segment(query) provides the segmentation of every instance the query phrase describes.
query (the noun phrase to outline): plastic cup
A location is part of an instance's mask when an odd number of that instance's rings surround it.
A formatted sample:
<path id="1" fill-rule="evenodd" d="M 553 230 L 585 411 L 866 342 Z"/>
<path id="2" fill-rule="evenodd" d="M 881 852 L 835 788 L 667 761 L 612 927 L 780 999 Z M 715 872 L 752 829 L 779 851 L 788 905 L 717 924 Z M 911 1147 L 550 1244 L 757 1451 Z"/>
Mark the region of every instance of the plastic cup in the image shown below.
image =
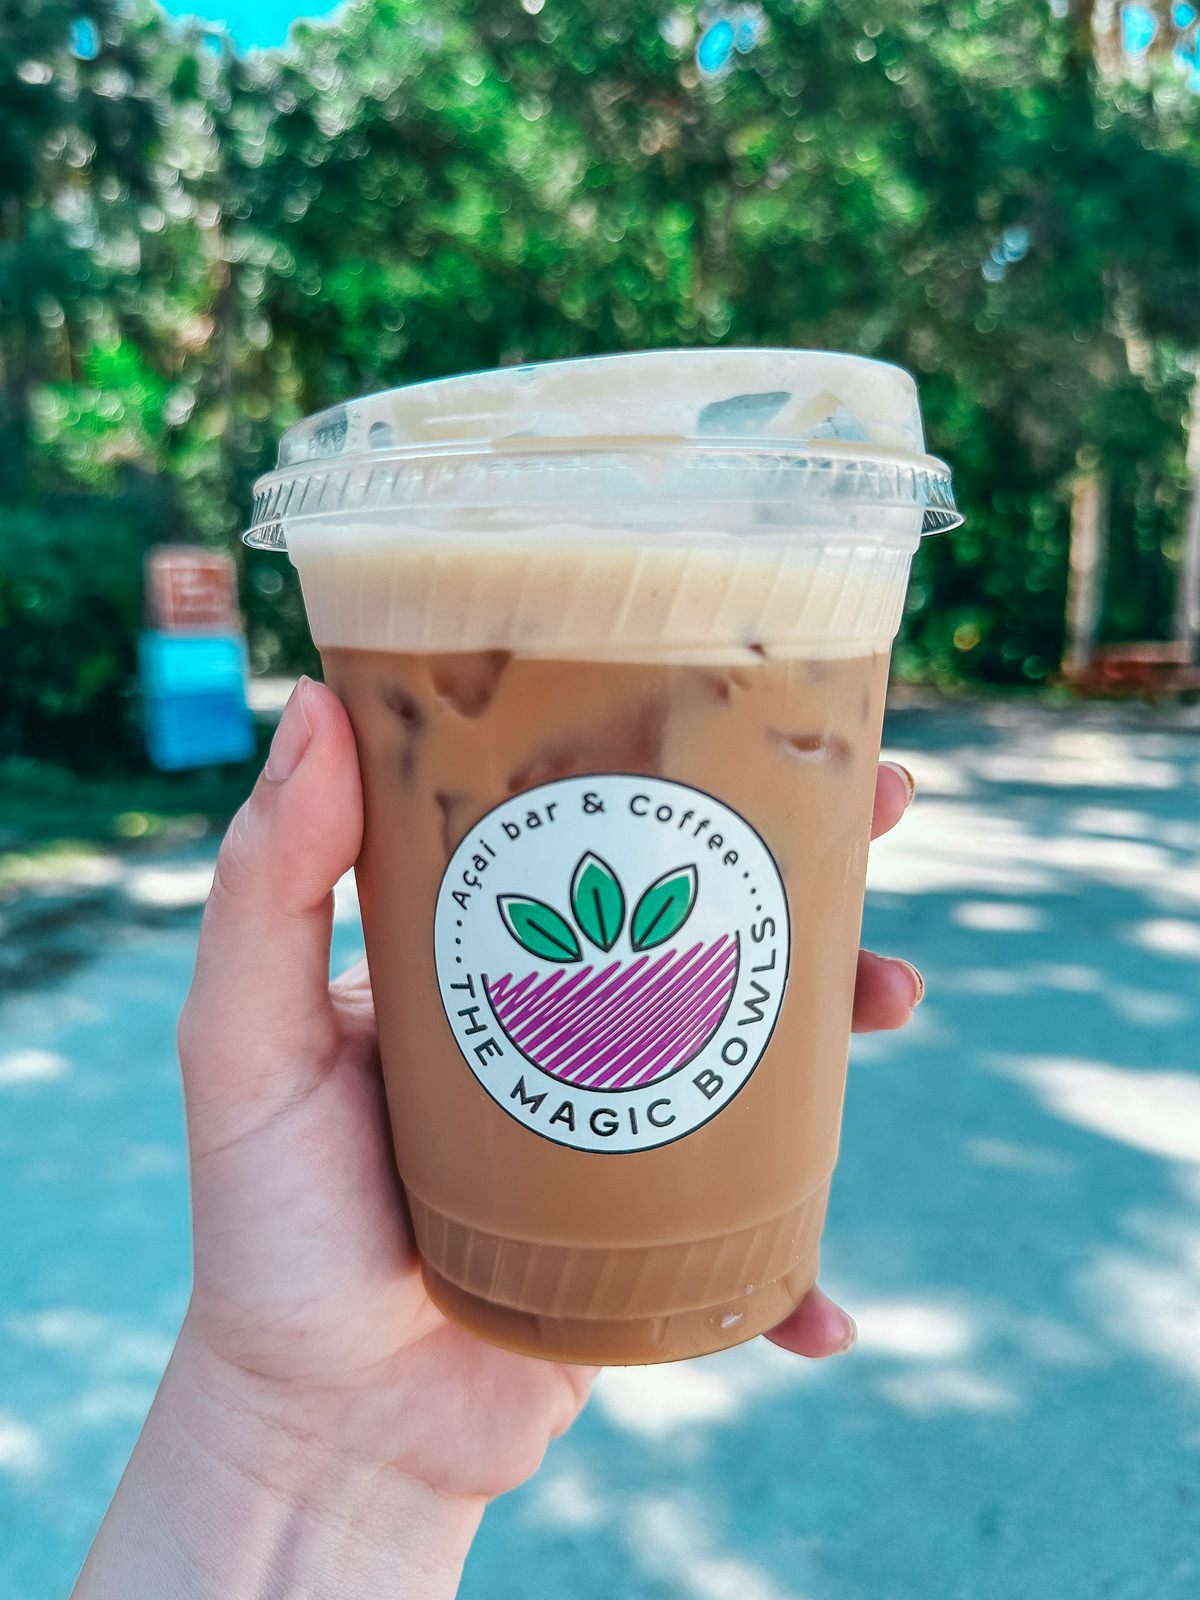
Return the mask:
<path id="1" fill-rule="evenodd" d="M 839 1133 L 867 849 L 888 659 L 918 538 L 958 523 L 946 467 L 926 454 L 915 384 L 901 369 L 849 356 L 778 350 L 676 350 L 516 368 L 423 384 L 355 401 L 291 428 L 257 494 L 249 543 L 286 547 L 300 574 L 313 637 L 354 726 L 364 785 L 366 830 L 357 876 L 397 1158 L 430 1295 L 448 1316 L 493 1342 L 541 1357 L 611 1364 L 677 1359 L 733 1345 L 777 1324 L 812 1285 Z"/>

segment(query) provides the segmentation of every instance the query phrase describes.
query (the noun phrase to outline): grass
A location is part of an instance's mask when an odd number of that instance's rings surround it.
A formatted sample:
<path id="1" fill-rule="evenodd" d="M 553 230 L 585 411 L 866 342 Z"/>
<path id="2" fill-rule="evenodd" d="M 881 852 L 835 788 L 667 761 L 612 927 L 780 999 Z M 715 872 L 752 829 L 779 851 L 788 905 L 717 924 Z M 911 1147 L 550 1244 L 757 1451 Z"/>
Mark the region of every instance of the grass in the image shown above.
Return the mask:
<path id="1" fill-rule="evenodd" d="M 192 838 L 221 831 L 251 788 L 265 754 L 264 746 L 248 763 L 172 774 L 145 771 L 99 777 L 83 777 L 55 764 L 15 756 L 0 763 L 0 884 L 26 874 L 19 865 L 40 863 L 44 872 L 98 850 L 126 847 L 142 842 Z"/>

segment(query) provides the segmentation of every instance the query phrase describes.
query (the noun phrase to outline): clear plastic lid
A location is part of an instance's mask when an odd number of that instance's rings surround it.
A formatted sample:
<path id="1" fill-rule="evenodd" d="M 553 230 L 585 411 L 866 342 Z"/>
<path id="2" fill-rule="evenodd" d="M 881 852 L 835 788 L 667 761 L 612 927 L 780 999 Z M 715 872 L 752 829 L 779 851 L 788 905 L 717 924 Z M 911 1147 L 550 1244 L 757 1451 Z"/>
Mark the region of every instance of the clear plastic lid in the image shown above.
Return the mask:
<path id="1" fill-rule="evenodd" d="M 840 511 L 889 507 L 921 512 L 921 532 L 941 531 L 960 523 L 946 464 L 927 454 L 916 384 L 904 369 L 870 359 L 821 351 L 717 348 L 653 351 L 506 368 L 409 385 L 347 402 L 296 424 L 281 437 L 276 469 L 258 480 L 247 544 L 283 548 L 292 524 L 370 513 L 424 526 L 474 507 L 501 521 L 532 503 L 585 504 L 595 495 L 595 472 L 607 463 L 619 470 L 621 495 L 653 499 L 694 489 L 708 498 L 763 496 L 779 508 L 805 500 L 837 500 Z"/>

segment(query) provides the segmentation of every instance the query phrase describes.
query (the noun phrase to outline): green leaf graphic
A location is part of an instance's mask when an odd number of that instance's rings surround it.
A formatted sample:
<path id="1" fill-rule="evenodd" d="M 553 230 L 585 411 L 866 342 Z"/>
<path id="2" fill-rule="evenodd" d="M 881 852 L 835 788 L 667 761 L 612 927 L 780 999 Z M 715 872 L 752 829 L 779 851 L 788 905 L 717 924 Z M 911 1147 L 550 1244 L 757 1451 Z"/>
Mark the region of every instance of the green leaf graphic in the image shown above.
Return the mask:
<path id="1" fill-rule="evenodd" d="M 507 929 L 522 947 L 539 958 L 560 963 L 576 962 L 582 958 L 582 951 L 574 931 L 561 915 L 550 906 L 538 900 L 518 895 L 502 895 L 497 897 L 497 904 Z"/>
<path id="2" fill-rule="evenodd" d="M 635 953 L 652 948 L 666 941 L 681 929 L 691 912 L 697 894 L 697 871 L 695 865 L 687 865 L 668 872 L 651 884 L 642 896 L 634 911 L 631 924 L 631 944 Z"/>
<path id="3" fill-rule="evenodd" d="M 581 857 L 573 875 L 571 885 L 571 902 L 575 918 L 583 933 L 603 951 L 611 950 L 621 931 L 625 913 L 625 899 L 620 883 L 610 866 L 601 858 L 590 851 Z"/>

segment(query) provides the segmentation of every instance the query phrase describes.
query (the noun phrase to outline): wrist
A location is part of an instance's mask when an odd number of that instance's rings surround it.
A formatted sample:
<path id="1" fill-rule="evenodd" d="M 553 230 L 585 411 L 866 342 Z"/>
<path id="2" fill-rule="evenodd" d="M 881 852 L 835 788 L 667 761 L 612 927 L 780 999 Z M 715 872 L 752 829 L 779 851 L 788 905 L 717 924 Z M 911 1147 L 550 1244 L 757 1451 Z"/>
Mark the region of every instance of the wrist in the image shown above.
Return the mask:
<path id="1" fill-rule="evenodd" d="M 252 1593 L 266 1600 L 349 1600 L 386 1593 L 398 1600 L 449 1600 L 457 1591 L 462 1566 L 482 1514 L 483 1500 L 445 1495 L 394 1463 L 360 1454 L 331 1439 L 321 1425 L 321 1408 L 228 1366 L 193 1339 L 186 1324 L 128 1470 L 82 1577 L 76 1600 L 105 1600 L 120 1593 L 124 1600 L 198 1600 Z M 120 1578 L 111 1590 L 106 1583 L 107 1568 Z"/>

